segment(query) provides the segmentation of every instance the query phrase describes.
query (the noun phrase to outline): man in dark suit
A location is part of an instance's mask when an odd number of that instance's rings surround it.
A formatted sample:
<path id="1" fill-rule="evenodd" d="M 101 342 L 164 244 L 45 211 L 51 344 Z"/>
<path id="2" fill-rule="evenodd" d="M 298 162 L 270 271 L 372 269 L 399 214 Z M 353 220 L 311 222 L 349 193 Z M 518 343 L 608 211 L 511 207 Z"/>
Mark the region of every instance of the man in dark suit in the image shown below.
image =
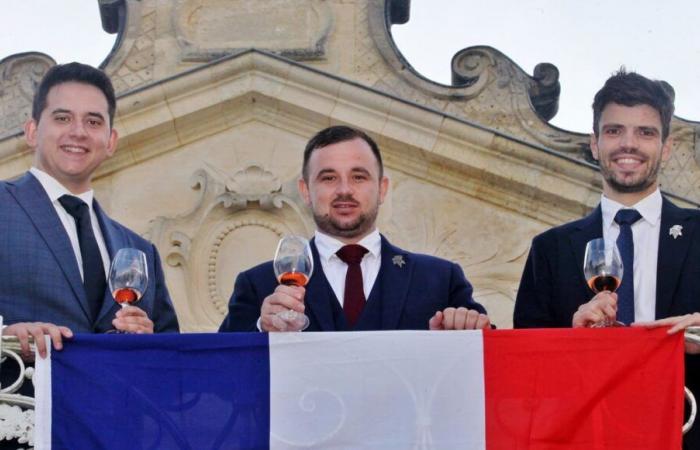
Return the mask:
<path id="1" fill-rule="evenodd" d="M 534 238 L 518 291 L 514 313 L 514 327 L 587 327 L 617 320 L 626 323 L 658 325 L 657 319 L 671 318 L 661 323 L 688 325 L 694 316 L 679 317 L 700 311 L 700 211 L 679 208 L 660 194 L 657 179 L 661 163 L 669 158 L 672 146 L 669 130 L 674 108 L 672 87 L 663 82 L 650 80 L 638 74 L 621 71 L 608 80 L 594 99 L 594 132 L 591 138 L 591 153 L 599 163 L 603 181 L 603 192 L 600 205 L 587 217 L 549 230 Z M 603 237 L 607 243 L 616 243 L 625 262 L 622 283 L 615 294 L 605 290 L 596 294 L 588 287 L 583 271 L 584 252 L 587 241 Z M 687 384 L 696 394 L 700 394 L 700 362 L 695 354 L 686 357 Z M 700 445 L 698 426 L 687 438 L 685 445 Z M 696 352 L 697 348 L 687 347 L 688 353 Z"/>
<path id="2" fill-rule="evenodd" d="M 285 319 L 288 310 L 309 316 L 309 331 L 420 329 L 480 329 L 491 325 L 484 308 L 472 299 L 472 288 L 458 265 L 435 257 L 411 253 L 393 246 L 377 230 L 375 224 L 379 207 L 387 192 L 389 181 L 384 175 L 380 152 L 375 142 L 362 131 L 343 126 L 336 126 L 322 130 L 311 139 L 305 148 L 302 175 L 298 185 L 301 195 L 312 211 L 317 229 L 311 244 L 315 269 L 306 287 L 279 285 L 270 261 L 239 274 L 229 304 L 229 312 L 219 331 L 283 331 L 296 328 L 294 321 Z"/>
<path id="3" fill-rule="evenodd" d="M 62 340 L 77 332 L 99 333 L 114 330 L 136 333 L 178 332 L 178 322 L 166 287 L 158 253 L 153 245 L 108 217 L 93 198 L 91 183 L 92 175 L 102 162 L 116 152 L 117 132 L 112 127 L 116 103 L 112 83 L 102 71 L 82 64 L 71 63 L 50 68 L 40 84 L 34 98 L 32 117 L 25 126 L 25 137 L 35 156 L 33 167 L 19 179 L 0 183 L 0 267 L 0 312 L 7 326 L 2 334 L 17 336 L 22 344 L 24 355 L 28 354 L 28 339 L 32 336 L 42 357 L 46 352 L 43 336 L 50 335 L 56 348 L 62 348 Z M 135 247 L 146 253 L 149 279 L 148 287 L 137 305 L 120 308 L 112 298 L 105 281 L 111 260 L 119 248 Z"/>

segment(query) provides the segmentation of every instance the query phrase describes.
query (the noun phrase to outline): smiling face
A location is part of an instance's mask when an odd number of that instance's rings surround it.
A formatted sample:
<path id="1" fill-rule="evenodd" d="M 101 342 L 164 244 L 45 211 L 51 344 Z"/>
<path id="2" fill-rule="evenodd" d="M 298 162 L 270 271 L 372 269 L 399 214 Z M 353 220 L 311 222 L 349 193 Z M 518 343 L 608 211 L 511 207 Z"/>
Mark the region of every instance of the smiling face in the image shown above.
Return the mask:
<path id="1" fill-rule="evenodd" d="M 308 182 L 303 179 L 299 180 L 299 190 L 306 203 L 311 207 L 316 225 L 321 231 L 346 243 L 355 243 L 374 230 L 379 206 L 383 201 L 388 188 L 388 178 L 380 176 L 378 162 L 369 145 L 362 139 L 356 138 L 351 140 L 333 144 L 313 150 L 308 162 Z"/>
<path id="2" fill-rule="evenodd" d="M 33 119 L 25 124 L 25 136 L 28 144 L 35 152 L 34 166 L 51 175 L 75 195 L 90 190 L 92 175 L 102 162 L 113 154 L 116 148 L 117 132 L 110 127 L 107 100 L 102 91 L 92 85 L 76 82 L 66 82 L 53 86 L 46 97 L 46 106 L 41 113 L 38 121 Z"/>
<path id="3" fill-rule="evenodd" d="M 599 161 L 603 177 L 604 193 L 607 197 L 629 206 L 636 203 L 657 189 L 658 185 L 657 179 L 661 163 L 669 158 L 671 149 L 671 139 L 662 140 L 662 128 L 660 115 L 653 107 L 643 104 L 632 106 L 625 106 L 610 102 L 602 111 L 599 123 L 598 137 L 591 135 L 591 149 L 593 157 Z"/>

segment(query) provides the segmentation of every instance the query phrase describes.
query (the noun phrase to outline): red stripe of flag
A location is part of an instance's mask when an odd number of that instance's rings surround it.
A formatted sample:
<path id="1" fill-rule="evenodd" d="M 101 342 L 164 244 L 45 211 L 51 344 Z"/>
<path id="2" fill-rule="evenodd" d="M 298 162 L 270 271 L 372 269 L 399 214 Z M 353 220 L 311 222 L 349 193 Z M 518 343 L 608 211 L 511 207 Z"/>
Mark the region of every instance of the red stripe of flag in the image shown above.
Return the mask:
<path id="1" fill-rule="evenodd" d="M 549 329 L 484 331 L 484 361 L 486 401 L 486 433 L 488 450 L 542 450 L 680 449 L 683 412 L 684 343 L 682 333 L 671 336 L 666 334 L 666 329 L 608 328 L 604 329 Z"/>

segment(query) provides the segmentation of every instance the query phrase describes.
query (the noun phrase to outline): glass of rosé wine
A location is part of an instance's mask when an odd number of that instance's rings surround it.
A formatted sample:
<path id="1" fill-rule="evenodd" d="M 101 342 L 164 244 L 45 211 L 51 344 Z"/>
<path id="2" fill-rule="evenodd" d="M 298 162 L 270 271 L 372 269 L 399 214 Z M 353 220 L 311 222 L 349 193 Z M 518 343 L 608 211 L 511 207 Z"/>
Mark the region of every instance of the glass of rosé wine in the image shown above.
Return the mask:
<path id="1" fill-rule="evenodd" d="M 289 235 L 283 237 L 278 244 L 274 259 L 273 265 L 275 274 L 279 283 L 285 285 L 304 287 L 308 282 L 313 272 L 313 258 L 309 242 L 306 238 L 299 236 Z M 307 328 L 309 324 L 309 319 L 305 314 L 297 312 L 293 310 L 289 310 L 278 313 L 277 316 L 284 321 L 290 331 L 301 331 Z"/>
<path id="2" fill-rule="evenodd" d="M 584 275 L 591 290 L 596 293 L 604 291 L 615 292 L 622 282 L 623 270 L 623 266 L 619 251 L 615 244 L 606 244 L 603 238 L 590 240 L 586 245 L 584 260 Z M 624 326 L 622 322 L 607 319 L 593 326 L 597 327 Z"/>
<path id="3" fill-rule="evenodd" d="M 120 248 L 116 254 L 111 264 L 108 281 L 110 291 L 115 301 L 123 307 L 135 303 L 140 300 L 147 287 L 148 281 L 148 273 L 146 257 L 145 253 L 140 250 L 133 248 Z"/>

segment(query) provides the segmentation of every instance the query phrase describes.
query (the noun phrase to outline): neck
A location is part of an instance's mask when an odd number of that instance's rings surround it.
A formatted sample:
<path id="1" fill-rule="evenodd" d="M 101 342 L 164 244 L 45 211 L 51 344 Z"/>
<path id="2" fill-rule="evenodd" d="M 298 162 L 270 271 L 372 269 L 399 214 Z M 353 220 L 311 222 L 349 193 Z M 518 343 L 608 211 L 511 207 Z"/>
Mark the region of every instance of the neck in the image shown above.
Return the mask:
<path id="1" fill-rule="evenodd" d="M 620 192 L 613 189 L 604 182 L 603 194 L 608 198 L 625 206 L 630 207 L 636 204 L 656 191 L 659 186 L 655 183 L 642 191 L 636 192 Z"/>
<path id="2" fill-rule="evenodd" d="M 373 227 L 365 233 L 355 236 L 350 237 L 346 236 L 341 236 L 328 234 L 320 230 L 316 230 L 319 232 L 337 240 L 341 242 L 346 245 L 357 244 L 363 239 L 370 234 L 374 232 L 376 228 Z"/>

